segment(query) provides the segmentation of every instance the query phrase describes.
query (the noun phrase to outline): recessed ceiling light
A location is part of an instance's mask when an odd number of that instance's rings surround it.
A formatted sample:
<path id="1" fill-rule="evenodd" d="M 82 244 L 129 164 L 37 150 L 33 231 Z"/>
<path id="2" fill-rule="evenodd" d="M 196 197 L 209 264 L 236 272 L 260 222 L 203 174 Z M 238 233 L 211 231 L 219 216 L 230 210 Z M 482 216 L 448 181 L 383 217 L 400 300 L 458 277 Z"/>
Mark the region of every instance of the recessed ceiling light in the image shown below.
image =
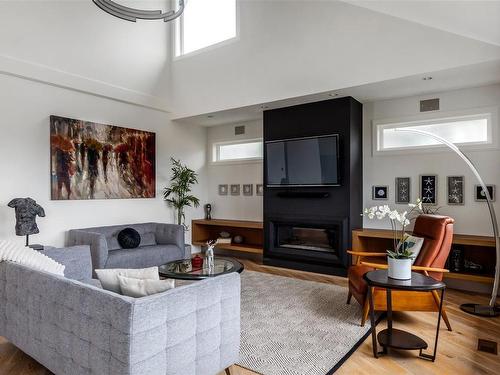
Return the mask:
<path id="1" fill-rule="evenodd" d="M 423 77 L 422 80 L 426 81 L 431 80 L 434 78 L 431 76 L 425 76 L 427 77 Z"/>
<path id="2" fill-rule="evenodd" d="M 263 109 L 267 109 L 270 108 L 266 105 L 261 105 L 260 108 Z"/>
<path id="3" fill-rule="evenodd" d="M 331 97 L 336 97 L 340 94 L 336 93 L 329 93 L 328 96 Z"/>
<path id="4" fill-rule="evenodd" d="M 212 119 L 210 118 L 214 118 L 214 115 L 207 115 L 207 118 Z"/>

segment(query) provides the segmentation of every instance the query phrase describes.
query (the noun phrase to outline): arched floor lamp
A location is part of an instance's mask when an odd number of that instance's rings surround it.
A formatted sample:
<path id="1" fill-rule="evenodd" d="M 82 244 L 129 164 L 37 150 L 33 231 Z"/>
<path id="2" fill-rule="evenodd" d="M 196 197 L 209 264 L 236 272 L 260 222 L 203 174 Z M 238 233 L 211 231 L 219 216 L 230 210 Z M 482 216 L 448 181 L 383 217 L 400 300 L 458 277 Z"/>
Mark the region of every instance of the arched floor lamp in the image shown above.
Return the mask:
<path id="1" fill-rule="evenodd" d="M 485 305 L 470 303 L 461 304 L 460 308 L 465 312 L 484 317 L 493 317 L 500 316 L 500 307 L 496 303 L 500 279 L 500 242 L 498 224 L 494 208 L 490 194 L 478 171 L 472 162 L 456 145 L 441 137 L 426 131 L 406 128 L 393 129 L 398 132 L 409 132 L 429 136 L 447 146 L 462 158 L 472 171 L 479 182 L 485 194 L 491 219 L 495 241 L 496 251 L 496 261 L 495 274 L 492 293 L 489 305 Z"/>

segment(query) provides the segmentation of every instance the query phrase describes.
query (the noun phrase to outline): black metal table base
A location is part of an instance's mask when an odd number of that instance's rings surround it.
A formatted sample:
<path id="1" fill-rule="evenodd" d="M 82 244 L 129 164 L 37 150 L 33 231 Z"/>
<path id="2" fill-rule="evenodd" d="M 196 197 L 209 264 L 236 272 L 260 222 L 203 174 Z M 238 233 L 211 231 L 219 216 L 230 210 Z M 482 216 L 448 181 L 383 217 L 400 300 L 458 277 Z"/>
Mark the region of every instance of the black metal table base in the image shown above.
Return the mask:
<path id="1" fill-rule="evenodd" d="M 388 348 L 403 350 L 419 350 L 419 357 L 426 360 L 435 361 L 436 357 L 442 311 L 445 289 L 441 288 L 441 298 L 438 313 L 438 317 L 433 354 L 429 354 L 422 352 L 429 347 L 424 340 L 414 334 L 398 329 L 393 329 L 392 310 L 392 295 L 390 287 L 386 289 L 387 303 L 387 329 L 382 331 L 377 335 L 376 330 L 374 305 L 372 291 L 372 287 L 368 287 L 368 294 L 370 309 L 371 332 L 372 336 L 373 354 L 376 359 L 381 355 L 388 354 Z M 382 346 L 382 352 L 378 351 L 377 343 Z"/>

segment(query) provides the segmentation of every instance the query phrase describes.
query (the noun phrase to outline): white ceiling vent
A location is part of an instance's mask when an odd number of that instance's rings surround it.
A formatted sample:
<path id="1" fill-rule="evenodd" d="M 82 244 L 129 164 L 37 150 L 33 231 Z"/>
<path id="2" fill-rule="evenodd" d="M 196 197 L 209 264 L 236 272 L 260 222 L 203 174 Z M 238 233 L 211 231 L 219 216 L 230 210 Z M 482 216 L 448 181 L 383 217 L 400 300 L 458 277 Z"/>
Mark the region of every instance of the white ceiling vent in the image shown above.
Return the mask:
<path id="1" fill-rule="evenodd" d="M 433 98 L 435 99 L 421 100 L 420 103 L 420 112 L 435 111 L 439 110 L 440 108 L 440 99 L 438 98 Z"/>

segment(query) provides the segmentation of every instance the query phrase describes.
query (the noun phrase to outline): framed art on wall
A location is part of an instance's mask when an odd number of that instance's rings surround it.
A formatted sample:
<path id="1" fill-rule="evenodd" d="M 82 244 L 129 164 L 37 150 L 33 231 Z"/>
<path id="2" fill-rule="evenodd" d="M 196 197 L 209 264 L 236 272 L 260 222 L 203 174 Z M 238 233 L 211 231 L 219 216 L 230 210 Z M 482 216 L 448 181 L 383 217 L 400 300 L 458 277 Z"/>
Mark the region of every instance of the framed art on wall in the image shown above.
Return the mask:
<path id="1" fill-rule="evenodd" d="M 437 205 L 437 175 L 420 175 L 420 197 L 423 204 L 428 205 Z"/>
<path id="2" fill-rule="evenodd" d="M 474 194 L 475 192 L 475 201 L 482 202 L 486 202 L 486 196 L 481 186 L 479 185 L 475 185 Z M 487 188 L 491 198 L 491 201 L 495 202 L 495 185 L 488 185 L 487 183 L 486 188 Z"/>
<path id="3" fill-rule="evenodd" d="M 233 196 L 239 196 L 240 194 L 240 184 L 231 184 L 230 187 L 230 194 Z"/>
<path id="4" fill-rule="evenodd" d="M 395 203 L 398 204 L 406 204 L 410 202 L 411 196 L 411 182 L 410 177 L 396 177 L 395 182 Z"/>
<path id="5" fill-rule="evenodd" d="M 218 187 L 218 194 L 221 196 L 227 196 L 228 194 L 228 185 L 226 184 L 219 184 Z"/>
<path id="6" fill-rule="evenodd" d="M 373 186 L 372 189 L 372 199 L 375 200 L 387 200 L 388 198 L 388 186 Z"/>
<path id="7" fill-rule="evenodd" d="M 256 184 L 256 195 L 259 196 L 263 196 L 264 194 L 263 184 Z"/>
<path id="8" fill-rule="evenodd" d="M 51 200 L 117 199 L 136 198 L 154 198 L 156 194 L 156 140 L 155 133 L 146 131 L 56 116 L 50 116 L 50 149 L 51 171 Z"/>
<path id="9" fill-rule="evenodd" d="M 243 184 L 243 195 L 246 196 L 252 196 L 253 194 L 253 184 Z"/>
<path id="10" fill-rule="evenodd" d="M 464 176 L 447 176 L 447 201 L 449 205 L 464 205 Z"/>

